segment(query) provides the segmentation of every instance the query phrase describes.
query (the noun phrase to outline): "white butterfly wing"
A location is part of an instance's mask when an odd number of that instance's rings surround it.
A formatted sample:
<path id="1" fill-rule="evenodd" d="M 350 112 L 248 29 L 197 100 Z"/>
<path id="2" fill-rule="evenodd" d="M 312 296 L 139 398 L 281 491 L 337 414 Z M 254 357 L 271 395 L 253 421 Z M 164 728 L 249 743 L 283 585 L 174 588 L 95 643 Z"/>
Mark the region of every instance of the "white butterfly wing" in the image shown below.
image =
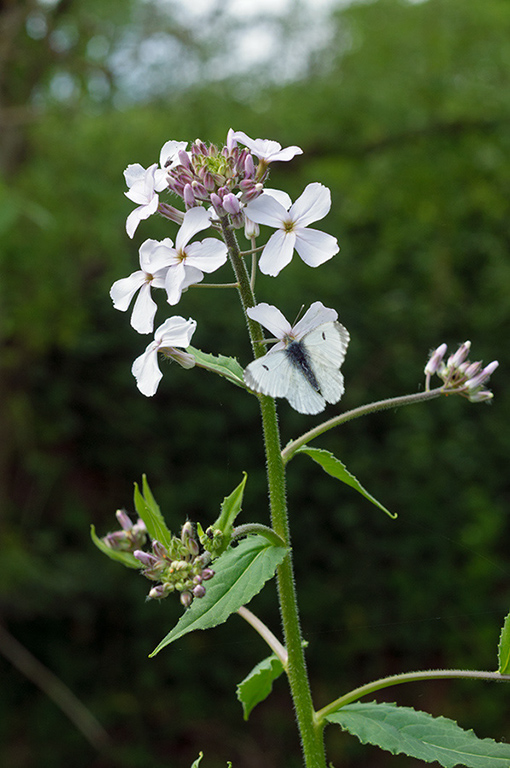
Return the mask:
<path id="1" fill-rule="evenodd" d="M 339 322 L 330 322 L 322 325 L 305 335 L 302 342 L 306 350 L 321 393 L 327 403 L 335 403 L 340 400 L 344 392 L 344 378 L 339 369 L 344 360 L 350 337 L 346 329 Z"/>
<path id="2" fill-rule="evenodd" d="M 289 387 L 286 397 L 291 406 L 300 413 L 312 415 L 320 412 L 324 410 L 326 403 L 324 398 L 310 383 L 306 377 L 298 367 L 292 365 Z"/>
<path id="3" fill-rule="evenodd" d="M 277 351 L 268 353 L 262 357 L 255 360 L 247 366 L 244 372 L 244 379 L 249 388 L 256 392 L 275 397 L 286 397 L 289 385 L 289 375 L 293 366 L 283 349 Z"/>

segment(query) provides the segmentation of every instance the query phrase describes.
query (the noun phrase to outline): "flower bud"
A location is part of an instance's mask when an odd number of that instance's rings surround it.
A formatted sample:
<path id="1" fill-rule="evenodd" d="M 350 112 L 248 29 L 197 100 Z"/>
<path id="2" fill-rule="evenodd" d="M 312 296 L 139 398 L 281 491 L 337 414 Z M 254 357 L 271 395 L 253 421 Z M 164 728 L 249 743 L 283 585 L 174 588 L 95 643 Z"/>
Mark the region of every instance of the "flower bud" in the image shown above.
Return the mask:
<path id="1" fill-rule="evenodd" d="M 468 354 L 471 346 L 471 341 L 467 341 L 462 344 L 454 354 L 448 359 L 447 364 L 448 366 L 457 367 L 466 360 Z"/>
<path id="2" fill-rule="evenodd" d="M 159 566 L 159 560 L 153 555 L 149 553 L 145 552 L 141 550 L 135 550 L 133 554 L 135 558 L 137 558 L 143 565 L 147 567 L 152 568 Z"/>
<path id="3" fill-rule="evenodd" d="M 133 528 L 133 523 L 127 514 L 125 510 L 119 510 L 115 513 L 117 520 L 121 526 L 124 531 L 129 531 Z"/>
<path id="4" fill-rule="evenodd" d="M 185 205 L 187 209 L 194 207 L 196 202 L 192 186 L 189 182 L 184 187 L 183 194 L 183 198 Z"/>
<path id="5" fill-rule="evenodd" d="M 207 580 L 211 579 L 214 575 L 215 572 L 212 569 L 208 568 L 204 568 L 202 571 L 201 576 L 203 580 Z"/>
<path id="6" fill-rule="evenodd" d="M 158 541 L 154 539 L 152 542 L 152 547 L 154 555 L 160 560 L 164 559 L 168 559 L 168 552 L 166 548 Z"/>
<path id="7" fill-rule="evenodd" d="M 192 168 L 188 153 L 184 150 L 179 150 L 178 152 L 178 156 L 180 164 L 191 171 Z"/>
<path id="8" fill-rule="evenodd" d="M 443 343 L 432 353 L 429 359 L 424 371 L 427 376 L 430 376 L 437 372 L 438 369 L 442 362 L 445 353 L 447 348 L 447 344 Z"/>
<path id="9" fill-rule="evenodd" d="M 255 175 L 255 168 L 252 154 L 247 154 L 244 164 L 245 177 L 249 179 L 253 179 Z"/>
<path id="10" fill-rule="evenodd" d="M 201 585 L 198 585 L 194 587 L 193 591 L 193 595 L 198 598 L 205 596 L 206 592 L 205 587 Z"/>
<path id="11" fill-rule="evenodd" d="M 189 608 L 193 600 L 193 596 L 190 592 L 186 591 L 182 592 L 180 596 L 180 600 L 182 604 L 185 608 Z"/>
<path id="12" fill-rule="evenodd" d="M 229 193 L 224 196 L 223 201 L 223 207 L 226 212 L 232 215 L 238 215 L 241 211 L 241 206 L 238 198 L 232 193 Z"/>

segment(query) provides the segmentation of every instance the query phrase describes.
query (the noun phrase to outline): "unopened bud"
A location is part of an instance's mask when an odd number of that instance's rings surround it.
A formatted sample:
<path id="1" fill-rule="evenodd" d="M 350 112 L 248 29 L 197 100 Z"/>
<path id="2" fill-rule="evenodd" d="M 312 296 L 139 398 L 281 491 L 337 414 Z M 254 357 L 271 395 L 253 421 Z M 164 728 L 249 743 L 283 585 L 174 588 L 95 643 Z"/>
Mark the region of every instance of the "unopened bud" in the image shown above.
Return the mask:
<path id="1" fill-rule="evenodd" d="M 168 559 L 168 552 L 164 545 L 158 541 L 154 539 L 152 542 L 152 547 L 154 555 L 159 559 Z"/>
<path id="2" fill-rule="evenodd" d="M 438 369 L 442 362 L 445 353 L 447 349 L 447 345 L 443 343 L 432 353 L 428 361 L 424 371 L 427 376 L 430 376 L 437 372 Z"/>
<path id="3" fill-rule="evenodd" d="M 124 531 L 130 531 L 133 526 L 133 524 L 130 518 L 127 514 L 125 510 L 118 509 L 115 513 L 117 520 L 121 526 Z"/>
<path id="4" fill-rule="evenodd" d="M 223 201 L 223 207 L 226 212 L 232 215 L 238 215 L 241 211 L 241 206 L 238 198 L 232 193 L 229 193 L 224 196 Z"/>
<path id="5" fill-rule="evenodd" d="M 184 187 L 183 194 L 183 198 L 186 208 L 189 209 L 194 207 L 196 202 L 192 186 L 189 182 Z"/>
<path id="6" fill-rule="evenodd" d="M 133 554 L 135 558 L 137 558 L 143 565 L 147 567 L 152 568 L 159 565 L 159 560 L 153 555 L 149 553 L 145 552 L 141 550 L 135 550 Z"/>
<path id="7" fill-rule="evenodd" d="M 203 580 L 207 580 L 211 579 L 214 575 L 215 572 L 212 569 L 208 568 L 204 568 L 202 571 L 201 576 Z"/>
<path id="8" fill-rule="evenodd" d="M 185 608 L 189 608 L 193 600 L 193 596 L 190 592 L 186 591 L 182 592 L 180 596 L 180 600 L 182 604 Z"/>
<path id="9" fill-rule="evenodd" d="M 194 587 L 193 591 L 193 595 L 198 598 L 205 596 L 206 592 L 205 587 L 201 585 L 198 585 Z"/>
<path id="10" fill-rule="evenodd" d="M 471 345 L 471 341 L 467 341 L 462 344 L 454 354 L 449 357 L 447 364 L 448 366 L 457 367 L 466 360 L 467 356 L 468 356 Z"/>

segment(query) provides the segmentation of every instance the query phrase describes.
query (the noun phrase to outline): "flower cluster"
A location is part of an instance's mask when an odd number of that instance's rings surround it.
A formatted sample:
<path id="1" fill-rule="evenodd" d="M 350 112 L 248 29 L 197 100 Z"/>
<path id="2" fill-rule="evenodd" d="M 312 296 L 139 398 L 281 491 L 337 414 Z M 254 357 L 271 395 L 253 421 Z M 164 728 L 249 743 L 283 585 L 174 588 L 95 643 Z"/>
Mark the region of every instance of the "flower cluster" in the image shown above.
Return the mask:
<path id="1" fill-rule="evenodd" d="M 320 183 L 310 183 L 294 204 L 286 193 L 266 188 L 270 163 L 290 160 L 303 152 L 297 145 L 283 148 L 278 142 L 264 139 L 252 139 L 243 132 L 230 129 L 224 146 L 208 145 L 198 139 L 188 148 L 188 142 L 171 140 L 164 143 L 158 161 L 147 168 L 139 164 L 130 164 L 123 173 L 129 190 L 125 194 L 137 207 L 127 216 L 126 231 L 132 239 L 139 224 L 156 212 L 179 225 L 175 243 L 168 237 L 160 241 L 148 239 L 139 247 L 139 270 L 113 283 L 110 293 L 115 308 L 126 312 L 132 303 L 131 325 L 139 334 L 153 333 L 158 306 L 152 295 L 152 289 L 165 291 L 167 304 L 175 307 L 188 287 L 201 283 L 206 275 L 214 272 L 227 262 L 227 246 L 217 234 L 223 230 L 243 228 L 253 247 L 261 224 L 276 229 L 262 249 L 258 266 L 265 275 L 276 276 L 290 262 L 295 251 L 308 266 L 317 267 L 333 257 L 340 250 L 335 237 L 311 228 L 310 224 L 323 218 L 331 208 L 330 191 Z M 148 396 L 155 394 L 162 375 L 157 364 L 157 353 L 161 351 L 187 368 L 195 365 L 192 355 L 180 350 L 188 348 L 196 323 L 193 319 L 173 316 L 157 328 L 154 340 L 133 364 L 132 372 L 142 393 Z M 180 198 L 182 210 L 159 199 L 164 191 Z M 215 236 L 196 241 L 194 236 L 208 228 Z"/>
<path id="2" fill-rule="evenodd" d="M 444 383 L 442 389 L 446 394 L 451 393 L 461 394 L 472 402 L 489 402 L 493 397 L 493 393 L 485 387 L 486 382 L 499 365 L 498 361 L 493 361 L 483 368 L 481 362 L 472 362 L 467 359 L 471 345 L 471 341 L 466 341 L 444 363 L 444 359 L 447 349 L 447 345 L 443 343 L 437 349 L 432 352 L 425 368 L 426 382 L 426 390 L 430 390 L 430 379 L 433 374 L 437 374 Z"/>
<path id="3" fill-rule="evenodd" d="M 107 534 L 103 540 L 106 545 L 113 550 L 131 553 L 145 545 L 147 537 L 147 529 L 142 519 L 138 518 L 137 522 L 133 523 L 130 518 L 124 510 L 117 510 L 116 513 L 117 522 L 121 525 L 121 529 Z"/>
<path id="4" fill-rule="evenodd" d="M 131 553 L 139 561 L 142 568 L 141 572 L 147 579 L 158 583 L 149 590 L 148 599 L 161 599 L 175 591 L 180 593 L 181 603 L 186 607 L 190 606 L 194 598 L 202 598 L 206 593 L 204 583 L 213 577 L 214 572 L 208 565 L 212 557 L 207 550 L 200 555 L 200 545 L 195 537 L 192 524 L 188 521 L 183 525 L 180 538 L 173 536 L 168 548 L 155 539 L 151 543 L 151 553 L 140 548 L 145 545 L 147 538 L 147 530 L 143 521 L 139 519 L 134 525 L 125 511 L 120 510 L 115 514 L 123 530 L 108 533 L 103 539 L 103 543 L 113 550 Z"/>

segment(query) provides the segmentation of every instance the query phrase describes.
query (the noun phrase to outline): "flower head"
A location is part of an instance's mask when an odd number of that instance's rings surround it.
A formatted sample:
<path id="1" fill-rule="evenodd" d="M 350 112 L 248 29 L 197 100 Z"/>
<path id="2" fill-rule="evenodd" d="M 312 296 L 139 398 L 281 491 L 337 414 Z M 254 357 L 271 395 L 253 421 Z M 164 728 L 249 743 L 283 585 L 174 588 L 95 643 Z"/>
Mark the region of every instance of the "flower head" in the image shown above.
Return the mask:
<path id="1" fill-rule="evenodd" d="M 487 381 L 499 365 L 498 361 L 494 361 L 482 368 L 482 362 L 470 362 L 467 358 L 471 345 L 471 341 L 466 341 L 444 363 L 444 358 L 447 348 L 446 344 L 442 344 L 432 352 L 425 368 L 426 380 L 426 390 L 430 390 L 430 378 L 435 372 L 443 381 L 442 391 L 446 393 L 457 393 L 474 402 L 490 401 L 493 397 L 493 392 L 484 388 Z"/>
<path id="2" fill-rule="evenodd" d="M 295 249 L 306 264 L 312 267 L 317 267 L 331 258 L 339 251 L 338 241 L 333 236 L 307 227 L 310 223 L 320 220 L 329 212 L 331 205 L 331 197 L 329 189 L 317 182 L 308 185 L 300 197 L 291 206 L 289 197 L 287 205 L 276 199 L 273 193 L 264 193 L 244 208 L 245 216 L 253 222 L 276 228 L 276 232 L 271 236 L 262 253 L 259 264 L 260 270 L 267 275 L 276 276 L 291 260 Z"/>
<path id="3" fill-rule="evenodd" d="M 172 239 L 166 238 L 162 241 L 146 240 L 139 249 L 140 263 L 141 269 L 132 273 L 129 277 L 118 280 L 113 284 L 110 293 L 115 308 L 121 311 L 127 310 L 134 296 L 138 292 L 137 298 L 134 304 L 131 319 L 131 326 L 140 333 L 152 333 L 157 305 L 151 297 L 151 288 L 164 288 L 166 275 L 170 262 L 167 253 L 160 246 L 171 249 L 173 245 Z"/>
<path id="4" fill-rule="evenodd" d="M 178 303 L 184 290 L 190 286 L 203 280 L 204 272 L 209 273 L 213 272 L 225 263 L 227 258 L 227 249 L 225 244 L 217 238 L 207 238 L 200 242 L 190 243 L 191 238 L 198 232 L 211 226 L 211 214 L 202 207 L 194 207 L 187 211 L 176 238 L 175 247 L 164 242 L 156 249 L 154 255 L 168 265 L 164 283 L 167 293 L 169 304 L 174 305 Z"/>
<path id="5" fill-rule="evenodd" d="M 196 321 L 191 318 L 187 320 L 180 316 L 173 316 L 165 321 L 156 331 L 154 339 L 147 347 L 144 353 L 135 360 L 132 367 L 132 372 L 137 382 L 138 389 L 146 396 L 153 396 L 157 390 L 162 374 L 159 368 L 157 358 L 158 352 L 163 352 L 166 356 L 175 360 L 185 368 L 192 368 L 195 363 L 193 356 L 182 351 L 182 348 L 187 348 L 190 344 L 191 339 L 196 327 Z"/>

